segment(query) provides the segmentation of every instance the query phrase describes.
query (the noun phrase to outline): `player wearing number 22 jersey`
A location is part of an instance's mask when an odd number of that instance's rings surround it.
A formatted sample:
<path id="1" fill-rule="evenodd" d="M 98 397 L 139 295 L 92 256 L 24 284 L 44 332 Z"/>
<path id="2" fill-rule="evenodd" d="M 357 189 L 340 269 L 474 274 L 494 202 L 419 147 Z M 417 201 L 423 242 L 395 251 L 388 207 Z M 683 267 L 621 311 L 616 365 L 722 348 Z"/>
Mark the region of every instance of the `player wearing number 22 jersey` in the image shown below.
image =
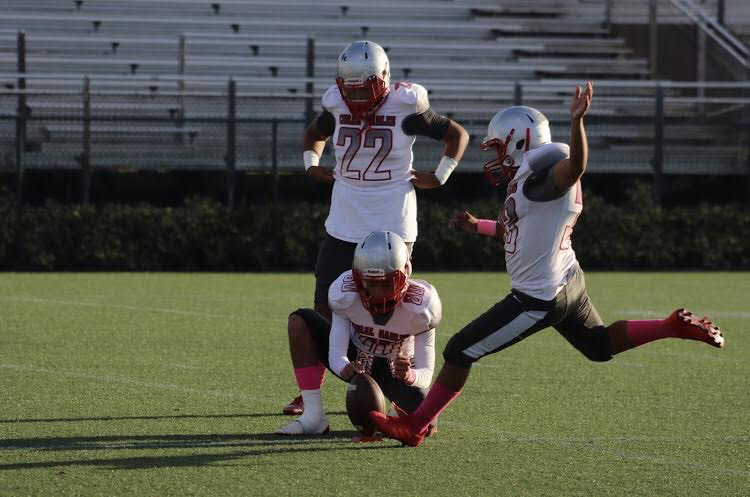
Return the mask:
<path id="1" fill-rule="evenodd" d="M 330 310 L 327 305 L 327 293 L 331 283 L 347 269 L 357 243 L 374 230 L 386 230 L 398 234 L 408 245 L 410 252 L 417 237 L 416 202 L 415 188 L 435 188 L 443 184 L 460 159 L 468 143 L 468 133 L 457 123 L 431 110 L 427 90 L 420 84 L 390 81 L 390 67 L 388 57 L 380 46 L 369 41 L 358 41 L 348 45 L 339 56 L 336 82 L 322 96 L 322 111 L 306 130 L 304 159 L 308 175 L 319 181 L 334 181 L 329 214 L 325 224 L 327 235 L 321 246 L 316 265 L 315 309 L 330 319 Z M 414 171 L 412 147 L 418 134 L 444 143 L 443 156 L 435 172 Z M 328 169 L 319 164 L 321 154 L 329 138 L 335 153 L 335 167 Z"/>
<path id="2" fill-rule="evenodd" d="M 705 342 L 716 347 L 724 346 L 724 335 L 708 318 L 698 318 L 684 309 L 677 309 L 664 320 L 616 321 L 606 327 L 587 294 L 584 276 L 571 245 L 571 232 L 583 208 L 580 180 L 586 170 L 588 150 L 583 120 L 593 97 L 593 85 L 589 82 L 584 91 L 578 86 L 571 107 L 570 145 L 552 142 L 547 118 L 535 108 L 517 106 L 502 110 L 490 121 L 482 149 L 497 152 L 497 157 L 485 165 L 485 175 L 494 186 L 507 185 L 506 197 L 498 220 L 479 220 L 466 211 L 454 214 L 450 224 L 467 231 L 492 236 L 502 237 L 507 270 L 511 278 L 511 293 L 465 326 L 450 339 L 443 352 L 445 362 L 427 397 L 413 413 L 387 417 L 377 413 L 370 413 L 380 431 L 407 444 L 415 446 L 421 442 L 429 424 L 458 397 L 469 376 L 472 365 L 484 357 L 498 352 L 546 328 L 552 327 L 589 360 L 600 362 L 610 360 L 614 355 L 657 339 L 682 338 Z"/>

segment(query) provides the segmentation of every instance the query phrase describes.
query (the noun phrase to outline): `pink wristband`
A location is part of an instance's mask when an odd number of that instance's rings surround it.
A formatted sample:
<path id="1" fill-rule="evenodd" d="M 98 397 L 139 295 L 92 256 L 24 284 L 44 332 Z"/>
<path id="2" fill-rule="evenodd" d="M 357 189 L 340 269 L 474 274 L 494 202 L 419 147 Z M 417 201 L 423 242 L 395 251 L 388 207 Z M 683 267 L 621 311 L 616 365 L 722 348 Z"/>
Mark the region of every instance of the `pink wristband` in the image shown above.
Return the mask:
<path id="1" fill-rule="evenodd" d="M 479 219 L 477 223 L 477 233 L 482 235 L 491 236 L 495 236 L 497 229 L 497 221 L 490 220 L 484 219 Z"/>

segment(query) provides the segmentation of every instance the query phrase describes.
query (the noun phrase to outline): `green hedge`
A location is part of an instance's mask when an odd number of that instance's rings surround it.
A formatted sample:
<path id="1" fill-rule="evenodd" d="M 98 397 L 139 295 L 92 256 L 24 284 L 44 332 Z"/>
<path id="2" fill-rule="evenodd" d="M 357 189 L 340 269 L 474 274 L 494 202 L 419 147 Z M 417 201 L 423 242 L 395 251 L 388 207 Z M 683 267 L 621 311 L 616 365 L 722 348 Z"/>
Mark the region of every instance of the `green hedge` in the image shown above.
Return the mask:
<path id="1" fill-rule="evenodd" d="M 160 207 L 144 204 L 129 205 L 111 204 L 96 206 L 64 205 L 51 201 L 39 207 L 27 206 L 24 211 L 24 251 L 19 264 L 14 264 L 15 216 L 14 197 L 7 191 L 0 191 L 0 267 L 40 270 L 212 270 L 216 271 L 281 269 L 309 271 L 313 267 L 328 208 L 327 204 L 285 203 L 280 206 L 278 230 L 273 225 L 271 206 L 248 205 L 229 211 L 216 201 L 203 198 L 192 198 L 179 207 Z M 574 248 L 586 269 L 679 269 L 683 268 L 750 269 L 750 213 L 744 205 L 686 207 L 663 209 L 654 205 L 648 187 L 639 186 L 630 191 L 626 205 L 613 205 L 591 194 L 584 195 L 585 209 L 573 234 Z M 497 240 L 451 231 L 446 222 L 452 211 L 464 208 L 482 217 L 495 218 L 499 202 L 485 198 L 469 204 L 423 200 L 419 204 L 420 235 L 414 251 L 415 264 L 422 270 L 439 269 L 450 270 L 503 269 L 503 254 Z"/>

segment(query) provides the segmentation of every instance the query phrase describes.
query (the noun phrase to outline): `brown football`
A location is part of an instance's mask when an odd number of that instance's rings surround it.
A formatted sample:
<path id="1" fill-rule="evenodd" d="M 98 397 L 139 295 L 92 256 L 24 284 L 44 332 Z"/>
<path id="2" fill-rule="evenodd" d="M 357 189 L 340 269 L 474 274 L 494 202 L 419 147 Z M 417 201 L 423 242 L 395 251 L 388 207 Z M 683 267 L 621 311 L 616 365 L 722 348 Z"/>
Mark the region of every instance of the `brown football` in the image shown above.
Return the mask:
<path id="1" fill-rule="evenodd" d="M 363 373 L 353 378 L 347 388 L 346 397 L 346 405 L 347 413 L 351 422 L 356 429 L 365 436 L 373 436 L 376 430 L 375 426 L 369 416 L 369 411 L 379 411 L 385 414 L 387 411 L 386 400 L 380 387 L 370 375 Z"/>

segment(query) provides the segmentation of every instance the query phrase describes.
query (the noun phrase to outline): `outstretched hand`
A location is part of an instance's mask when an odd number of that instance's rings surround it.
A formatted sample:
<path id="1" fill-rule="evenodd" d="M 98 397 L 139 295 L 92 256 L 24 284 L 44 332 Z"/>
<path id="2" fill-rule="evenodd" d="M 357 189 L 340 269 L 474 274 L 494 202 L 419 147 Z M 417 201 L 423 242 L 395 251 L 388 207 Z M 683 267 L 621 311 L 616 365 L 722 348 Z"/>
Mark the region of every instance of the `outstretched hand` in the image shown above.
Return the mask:
<path id="1" fill-rule="evenodd" d="M 476 233 L 477 229 L 477 218 L 467 211 L 460 212 L 456 211 L 458 212 L 454 212 L 449 222 L 449 227 L 455 229 L 461 229 L 470 233 Z"/>
<path id="2" fill-rule="evenodd" d="M 417 189 L 430 189 L 439 187 L 441 185 L 439 181 L 433 172 L 429 172 L 411 171 L 411 181 Z"/>
<path id="3" fill-rule="evenodd" d="M 334 179 L 333 170 L 320 166 L 311 166 L 307 171 L 307 175 L 309 176 L 317 182 L 324 183 L 333 183 Z"/>
<path id="4" fill-rule="evenodd" d="M 576 92 L 571 104 L 570 114 L 571 112 L 571 119 L 576 120 L 582 119 L 589 109 L 590 107 L 593 95 L 593 85 L 591 81 L 587 82 L 585 91 L 579 86 L 576 87 Z"/>

